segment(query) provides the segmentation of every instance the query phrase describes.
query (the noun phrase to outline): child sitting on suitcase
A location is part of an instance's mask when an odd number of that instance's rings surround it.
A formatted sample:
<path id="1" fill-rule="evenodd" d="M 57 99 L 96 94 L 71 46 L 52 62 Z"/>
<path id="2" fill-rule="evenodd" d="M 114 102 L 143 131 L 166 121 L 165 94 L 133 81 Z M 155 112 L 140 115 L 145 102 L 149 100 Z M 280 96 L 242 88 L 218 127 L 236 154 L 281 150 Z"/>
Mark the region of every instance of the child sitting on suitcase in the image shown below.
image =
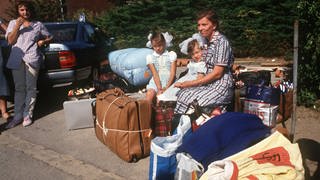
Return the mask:
<path id="1" fill-rule="evenodd" d="M 148 55 L 147 55 L 146 59 L 147 65 L 153 75 L 146 88 L 147 89 L 146 98 L 151 104 L 155 101 L 155 96 L 163 93 L 169 86 L 173 84 L 175 80 L 176 68 L 176 62 L 177 54 L 173 51 L 169 52 L 166 48 L 170 46 L 172 38 L 172 36 L 167 33 L 164 34 L 159 32 L 155 32 L 148 36 L 150 41 L 146 44 L 153 48 L 153 53 Z"/>
<path id="2" fill-rule="evenodd" d="M 206 66 L 204 61 L 202 61 L 202 50 L 200 44 L 197 39 L 190 39 L 190 41 L 184 43 L 187 43 L 187 50 L 188 55 L 192 58 L 189 62 L 187 66 L 188 70 L 187 74 L 180 78 L 176 83 L 184 82 L 185 81 L 190 80 L 194 80 L 198 78 L 203 77 L 206 72 Z M 161 101 L 176 101 L 177 99 L 176 93 L 181 89 L 172 85 L 162 94 L 157 96 L 158 100 Z"/>

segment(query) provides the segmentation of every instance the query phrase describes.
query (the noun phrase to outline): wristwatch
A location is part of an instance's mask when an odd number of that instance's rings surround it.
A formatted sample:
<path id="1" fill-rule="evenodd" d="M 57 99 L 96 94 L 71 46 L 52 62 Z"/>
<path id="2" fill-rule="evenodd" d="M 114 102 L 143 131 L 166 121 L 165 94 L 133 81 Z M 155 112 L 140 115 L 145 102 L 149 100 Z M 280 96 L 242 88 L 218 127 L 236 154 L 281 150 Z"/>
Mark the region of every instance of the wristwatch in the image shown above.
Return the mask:
<path id="1" fill-rule="evenodd" d="M 2 24 L 3 23 L 1 17 L 0 20 L 0 24 Z"/>

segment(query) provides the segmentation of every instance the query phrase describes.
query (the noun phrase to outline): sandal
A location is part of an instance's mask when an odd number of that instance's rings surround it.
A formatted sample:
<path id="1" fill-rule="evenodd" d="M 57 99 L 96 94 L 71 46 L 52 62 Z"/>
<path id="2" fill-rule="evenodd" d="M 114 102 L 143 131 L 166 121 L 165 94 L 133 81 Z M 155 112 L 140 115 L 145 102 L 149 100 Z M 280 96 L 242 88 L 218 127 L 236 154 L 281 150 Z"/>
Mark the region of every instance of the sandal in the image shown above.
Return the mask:
<path id="1" fill-rule="evenodd" d="M 6 119 L 7 120 L 10 116 L 11 115 L 7 112 L 3 112 L 5 113 L 2 113 L 2 118 Z"/>

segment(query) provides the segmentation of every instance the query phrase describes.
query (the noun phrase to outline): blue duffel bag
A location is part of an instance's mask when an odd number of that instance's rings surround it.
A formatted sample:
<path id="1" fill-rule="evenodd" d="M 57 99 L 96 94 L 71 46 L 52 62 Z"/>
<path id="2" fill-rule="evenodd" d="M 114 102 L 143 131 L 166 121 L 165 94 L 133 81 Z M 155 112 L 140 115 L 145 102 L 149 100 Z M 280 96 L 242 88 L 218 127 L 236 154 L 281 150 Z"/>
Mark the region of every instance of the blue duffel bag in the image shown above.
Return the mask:
<path id="1" fill-rule="evenodd" d="M 151 72 L 147 66 L 146 63 L 146 57 L 148 54 L 152 54 L 153 50 L 149 48 L 126 48 L 128 49 L 123 49 L 110 52 L 108 56 L 108 57 L 112 71 L 128 81 L 131 85 L 136 86 L 142 86 L 147 85 L 152 76 Z"/>
<path id="2" fill-rule="evenodd" d="M 205 170 L 209 164 L 214 161 L 223 159 L 249 147 L 255 143 L 261 140 L 270 135 L 270 128 L 264 125 L 259 117 L 255 115 L 237 112 L 226 112 L 209 120 L 190 135 L 183 140 L 182 145 L 178 148 L 177 152 L 184 152 L 190 155 L 194 159 L 203 165 Z"/>

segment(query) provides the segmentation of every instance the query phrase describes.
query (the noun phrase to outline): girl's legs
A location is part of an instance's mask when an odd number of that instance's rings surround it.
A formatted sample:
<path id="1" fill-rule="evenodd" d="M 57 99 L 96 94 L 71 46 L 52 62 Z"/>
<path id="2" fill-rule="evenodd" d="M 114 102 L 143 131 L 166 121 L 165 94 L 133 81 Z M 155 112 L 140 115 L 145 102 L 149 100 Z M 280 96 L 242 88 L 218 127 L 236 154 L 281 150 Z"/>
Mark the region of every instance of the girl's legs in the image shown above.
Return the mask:
<path id="1" fill-rule="evenodd" d="M 156 95 L 156 91 L 153 89 L 148 89 L 146 95 L 146 100 L 149 101 L 150 104 L 153 104 L 154 99 Z"/>

